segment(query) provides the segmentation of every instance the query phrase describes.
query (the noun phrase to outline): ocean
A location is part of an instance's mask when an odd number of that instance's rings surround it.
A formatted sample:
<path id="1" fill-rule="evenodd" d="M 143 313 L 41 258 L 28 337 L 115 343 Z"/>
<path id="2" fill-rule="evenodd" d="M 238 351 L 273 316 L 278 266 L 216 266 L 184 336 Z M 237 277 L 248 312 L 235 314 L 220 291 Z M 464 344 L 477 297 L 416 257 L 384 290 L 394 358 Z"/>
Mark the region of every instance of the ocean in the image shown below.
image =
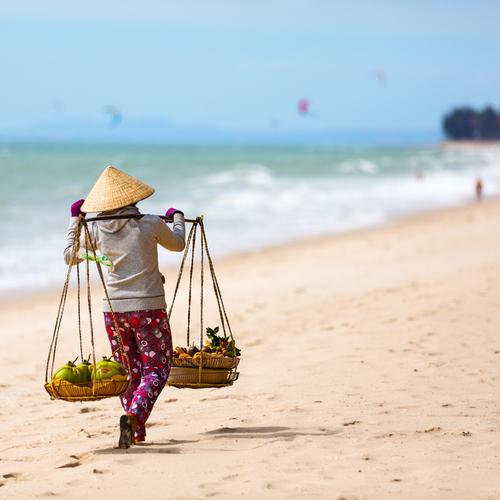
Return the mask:
<path id="1" fill-rule="evenodd" d="M 486 197 L 500 194 L 500 147 L 446 148 L 435 146 L 330 146 L 326 145 L 266 146 L 183 145 L 34 144 L 0 144 L 0 235 L 0 293 L 39 289 L 62 285 L 65 269 L 62 259 L 70 203 L 86 195 L 104 167 L 111 164 L 145 181 L 156 189 L 156 194 L 138 205 L 144 213 L 162 214 L 171 206 L 182 209 L 189 218 L 203 213 L 212 254 L 217 257 L 240 251 L 253 250 L 297 239 L 305 239 L 327 233 L 341 232 L 380 224 L 399 216 L 434 208 L 451 206 L 473 199 L 475 178 L 482 177 Z M 161 262 L 176 262 L 180 256 L 161 252 Z"/>

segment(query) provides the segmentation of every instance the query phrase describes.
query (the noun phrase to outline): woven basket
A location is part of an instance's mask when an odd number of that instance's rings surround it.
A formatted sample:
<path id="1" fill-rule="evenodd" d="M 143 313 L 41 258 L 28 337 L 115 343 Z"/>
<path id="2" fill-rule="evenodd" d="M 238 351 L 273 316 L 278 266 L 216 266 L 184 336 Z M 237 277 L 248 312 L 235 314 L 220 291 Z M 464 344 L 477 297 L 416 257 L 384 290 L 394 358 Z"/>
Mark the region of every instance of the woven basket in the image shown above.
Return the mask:
<path id="1" fill-rule="evenodd" d="M 173 358 L 173 366 L 180 367 L 196 367 L 198 366 L 194 361 L 192 357 L 187 357 L 183 358 Z"/>
<path id="2" fill-rule="evenodd" d="M 222 356 L 210 353 L 203 353 L 201 357 L 202 361 L 202 366 L 206 368 L 217 369 L 228 369 L 237 368 L 240 359 L 236 357 Z M 195 360 L 195 365 L 199 366 L 199 361 L 197 364 Z"/>
<path id="3" fill-rule="evenodd" d="M 216 387 L 220 387 L 230 385 L 237 379 L 239 374 L 236 372 L 231 370 L 217 369 L 203 369 L 187 367 L 175 367 L 174 365 L 171 369 L 167 384 L 178 388 L 189 387 L 195 388 Z"/>
<path id="4" fill-rule="evenodd" d="M 218 369 L 223 369 L 227 370 L 235 368 L 238 366 L 240 358 L 236 357 L 222 356 L 211 353 L 202 353 L 202 364 L 203 368 Z M 173 366 L 178 367 L 199 367 L 199 358 L 190 358 L 173 358 Z"/>
<path id="5" fill-rule="evenodd" d="M 45 384 L 45 388 L 52 399 L 61 399 L 67 401 L 84 401 L 99 400 L 105 398 L 122 395 L 127 389 L 129 384 L 129 379 L 119 380 L 114 379 L 104 380 L 96 380 L 92 387 L 92 383 L 79 385 L 71 383 L 65 380 L 55 379 L 50 382 Z"/>

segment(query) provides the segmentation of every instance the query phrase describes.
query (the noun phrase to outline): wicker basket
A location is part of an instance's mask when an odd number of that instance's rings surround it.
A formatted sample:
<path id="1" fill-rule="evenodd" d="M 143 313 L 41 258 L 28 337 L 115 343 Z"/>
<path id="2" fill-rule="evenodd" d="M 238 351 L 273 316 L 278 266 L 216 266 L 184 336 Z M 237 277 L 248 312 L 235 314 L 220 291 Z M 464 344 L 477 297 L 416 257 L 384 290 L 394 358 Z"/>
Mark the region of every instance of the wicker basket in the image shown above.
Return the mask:
<path id="1" fill-rule="evenodd" d="M 203 353 L 201 357 L 202 359 L 202 364 L 203 368 L 218 369 L 222 369 L 227 370 L 235 368 L 238 366 L 240 358 L 236 357 L 223 356 L 211 353 Z M 190 358 L 183 357 L 185 358 L 173 358 L 173 366 L 178 367 L 199 367 L 199 358 L 188 357 Z"/>
<path id="2" fill-rule="evenodd" d="M 58 379 L 54 379 L 50 382 L 45 384 L 45 388 L 52 399 L 59 399 L 67 401 L 86 401 L 99 400 L 105 398 L 122 395 L 127 389 L 129 384 L 129 379 L 119 380 L 114 379 L 104 380 L 95 380 L 93 386 L 92 383 L 86 384 L 73 384 L 65 380 Z"/>
<path id="3" fill-rule="evenodd" d="M 186 357 L 182 358 L 173 358 L 173 366 L 178 367 L 196 367 L 198 366 L 194 361 L 192 357 Z"/>
<path id="4" fill-rule="evenodd" d="M 221 387 L 230 385 L 237 379 L 239 374 L 233 370 L 217 369 L 203 369 L 188 367 L 177 367 L 173 366 L 171 369 L 167 384 L 179 388 L 189 387 L 194 388 Z"/>
<path id="5" fill-rule="evenodd" d="M 239 362 L 239 358 L 237 357 L 221 356 L 216 354 L 208 353 L 203 353 L 201 357 L 202 361 L 202 365 L 204 368 L 219 369 L 232 369 L 237 367 Z M 199 366 L 199 361 L 197 364 L 195 360 L 196 365 Z"/>

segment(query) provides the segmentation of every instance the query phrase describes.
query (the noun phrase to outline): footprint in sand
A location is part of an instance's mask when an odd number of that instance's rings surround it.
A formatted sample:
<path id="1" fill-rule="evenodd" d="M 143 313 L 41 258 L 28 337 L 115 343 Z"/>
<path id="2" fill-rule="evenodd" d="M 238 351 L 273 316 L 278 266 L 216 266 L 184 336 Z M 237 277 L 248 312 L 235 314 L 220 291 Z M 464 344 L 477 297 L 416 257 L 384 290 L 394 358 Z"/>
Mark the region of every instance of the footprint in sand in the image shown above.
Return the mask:
<path id="1" fill-rule="evenodd" d="M 437 432 L 442 430 L 441 427 L 437 426 L 436 427 L 432 427 L 427 429 L 421 430 L 417 430 L 414 432 L 419 433 L 430 433 Z"/>
<path id="2" fill-rule="evenodd" d="M 15 472 L 9 472 L 11 473 L 6 473 L 1 476 L 2 480 L 0 480 L 0 487 L 4 486 L 5 485 L 10 481 L 8 480 L 15 480 L 19 479 L 22 475 L 21 473 Z"/>
<path id="3" fill-rule="evenodd" d="M 222 477 L 222 480 L 229 480 L 238 478 L 239 476 L 238 474 L 234 473 L 235 474 L 230 474 Z"/>
<path id="4" fill-rule="evenodd" d="M 207 499 L 208 498 L 211 498 L 216 497 L 221 495 L 221 492 L 219 491 L 213 491 L 206 494 Z"/>
<path id="5" fill-rule="evenodd" d="M 89 454 L 90 453 L 84 453 L 86 454 L 75 455 L 77 454 L 70 455 L 69 458 L 71 460 L 55 468 L 58 468 L 56 469 L 68 468 L 72 468 L 76 467 L 81 466 L 84 460 Z"/>
<path id="6" fill-rule="evenodd" d="M 20 477 L 21 475 L 21 473 L 15 472 L 10 472 L 12 473 L 7 473 L 2 476 L 5 479 L 16 479 Z"/>
<path id="7" fill-rule="evenodd" d="M 71 461 L 55 468 L 59 469 L 68 468 L 72 468 L 77 467 L 81 465 L 80 461 Z"/>
<path id="8" fill-rule="evenodd" d="M 22 475 L 21 473 L 15 472 L 10 472 L 12 473 L 7 473 L 2 475 L 2 480 L 0 480 L 0 487 L 3 486 L 9 482 L 9 480 L 15 480 L 19 479 Z"/>
<path id="9" fill-rule="evenodd" d="M 379 439 L 397 437 L 403 437 L 407 434 L 403 432 L 390 432 L 388 433 L 384 433 L 379 435 L 375 435 L 374 437 Z"/>
<path id="10" fill-rule="evenodd" d="M 100 409 L 96 407 L 84 407 L 79 409 L 80 413 L 86 413 L 100 411 Z"/>
<path id="11" fill-rule="evenodd" d="M 208 401 L 227 400 L 225 399 L 236 400 L 242 400 L 247 399 L 247 396 L 240 394 L 241 395 L 233 394 L 227 394 L 225 395 L 216 396 L 201 398 L 200 400 L 201 402 Z M 274 395 L 273 397 L 273 401 L 275 399 Z"/>
<path id="12" fill-rule="evenodd" d="M 91 438 L 95 436 L 95 434 L 93 434 L 86 430 L 82 428 L 83 429 L 80 429 L 79 433 L 84 433 L 87 438 Z"/>

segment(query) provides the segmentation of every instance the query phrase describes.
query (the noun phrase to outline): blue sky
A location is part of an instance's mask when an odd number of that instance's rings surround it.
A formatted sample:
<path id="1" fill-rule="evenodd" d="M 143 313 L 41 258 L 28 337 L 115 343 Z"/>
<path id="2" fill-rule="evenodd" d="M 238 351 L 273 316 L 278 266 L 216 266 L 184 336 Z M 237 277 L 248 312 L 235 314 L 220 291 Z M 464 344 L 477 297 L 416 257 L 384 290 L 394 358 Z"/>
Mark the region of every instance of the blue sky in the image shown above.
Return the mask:
<path id="1" fill-rule="evenodd" d="M 52 122 L 104 123 L 103 105 L 114 104 L 123 111 L 123 124 L 147 120 L 162 120 L 174 127 L 212 127 L 231 131 L 376 130 L 438 130 L 441 115 L 451 106 L 462 104 L 500 106 L 500 1 L 429 0 L 343 1 L 314 0 L 302 1 L 156 1 L 55 1 L 15 0 L 0 2 L 0 91 L 1 115 L 0 132 L 27 130 Z M 296 111 L 296 102 L 303 96 L 311 100 L 311 115 L 302 118 Z M 388 80 L 384 84 L 372 76 L 375 69 L 383 70 Z"/>

